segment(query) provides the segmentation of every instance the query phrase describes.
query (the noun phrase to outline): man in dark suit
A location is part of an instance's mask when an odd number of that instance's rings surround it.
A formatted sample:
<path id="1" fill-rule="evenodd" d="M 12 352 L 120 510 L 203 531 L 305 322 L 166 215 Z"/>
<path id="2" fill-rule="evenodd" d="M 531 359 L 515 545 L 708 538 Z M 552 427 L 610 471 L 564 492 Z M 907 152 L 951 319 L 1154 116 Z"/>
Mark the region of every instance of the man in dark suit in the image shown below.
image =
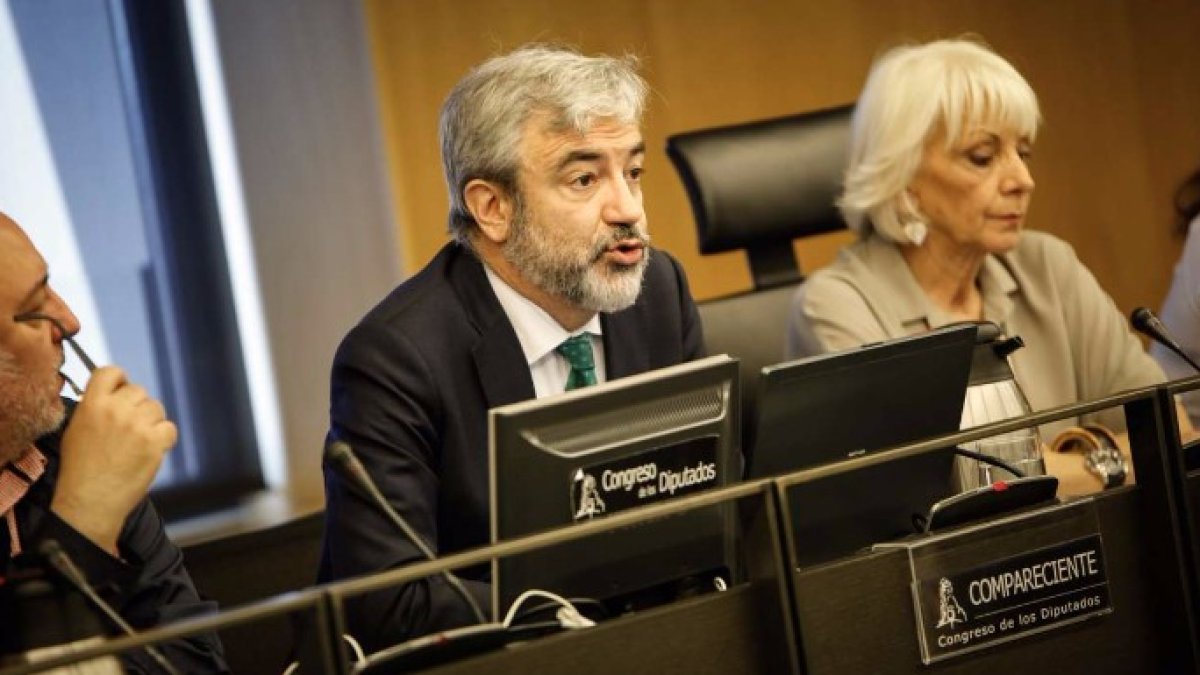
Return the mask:
<path id="1" fill-rule="evenodd" d="M 640 184 L 645 148 L 639 127 L 646 87 L 630 59 L 594 58 L 559 48 L 527 47 L 477 66 L 455 87 L 442 109 L 441 130 L 444 166 L 451 199 L 450 229 L 455 238 L 424 269 L 394 290 L 349 333 L 337 352 L 332 371 L 330 437 L 350 443 L 390 502 L 439 555 L 488 544 L 487 411 L 494 407 L 702 357 L 701 325 L 681 267 L 668 254 L 650 250 Z M 328 580 L 374 572 L 418 561 L 423 557 L 370 502 L 367 496 L 326 466 L 327 526 L 321 577 Z M 348 606 L 350 631 L 372 648 L 475 620 L 467 604 L 439 577 L 376 594 Z M 486 612 L 490 601 L 485 570 L 464 570 L 465 584 Z"/>

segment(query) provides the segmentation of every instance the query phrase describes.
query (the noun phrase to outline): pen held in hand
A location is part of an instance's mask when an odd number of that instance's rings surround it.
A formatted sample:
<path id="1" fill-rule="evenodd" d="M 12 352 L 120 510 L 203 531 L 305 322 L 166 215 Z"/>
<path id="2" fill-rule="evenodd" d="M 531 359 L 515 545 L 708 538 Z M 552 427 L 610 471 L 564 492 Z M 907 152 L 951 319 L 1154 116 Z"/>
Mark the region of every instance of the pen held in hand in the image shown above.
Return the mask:
<path id="1" fill-rule="evenodd" d="M 18 322 L 27 321 L 44 320 L 50 322 L 59 332 L 63 339 L 70 347 L 76 356 L 90 373 L 97 369 L 94 362 L 74 339 L 73 335 L 68 332 L 61 321 L 50 315 L 38 312 L 28 312 L 14 316 L 13 320 Z M 83 390 L 64 372 L 59 372 L 67 386 L 78 396 L 83 396 Z"/>
<path id="2" fill-rule="evenodd" d="M 82 397 L 83 391 L 66 373 L 60 371 L 60 375 L 66 384 L 73 392 L 78 397 Z"/>
<path id="3" fill-rule="evenodd" d="M 64 336 L 64 339 L 72 349 L 76 355 L 88 371 L 90 373 L 96 369 L 96 365 L 77 343 L 72 336 Z"/>

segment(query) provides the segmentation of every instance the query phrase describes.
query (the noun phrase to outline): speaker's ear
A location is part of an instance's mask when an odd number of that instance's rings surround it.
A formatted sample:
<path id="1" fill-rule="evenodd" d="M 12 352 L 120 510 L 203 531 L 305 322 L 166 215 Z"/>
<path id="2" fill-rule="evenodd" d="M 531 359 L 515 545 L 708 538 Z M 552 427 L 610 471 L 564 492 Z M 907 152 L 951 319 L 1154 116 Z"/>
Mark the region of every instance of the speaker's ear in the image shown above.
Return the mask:
<path id="1" fill-rule="evenodd" d="M 480 179 L 472 179 L 463 189 L 464 202 L 478 226 L 483 237 L 496 244 L 503 244 L 508 238 L 514 212 L 514 200 L 503 187 L 496 183 Z"/>

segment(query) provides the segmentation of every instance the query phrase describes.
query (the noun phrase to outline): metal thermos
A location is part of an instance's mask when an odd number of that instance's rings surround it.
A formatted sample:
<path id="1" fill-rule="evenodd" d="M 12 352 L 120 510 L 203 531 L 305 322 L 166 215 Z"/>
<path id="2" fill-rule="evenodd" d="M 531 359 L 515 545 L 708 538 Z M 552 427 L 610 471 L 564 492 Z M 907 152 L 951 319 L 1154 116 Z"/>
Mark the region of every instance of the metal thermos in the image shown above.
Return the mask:
<path id="1" fill-rule="evenodd" d="M 994 322 L 980 322 L 960 427 L 965 429 L 1029 414 L 1032 409 L 1015 378 L 1008 356 L 1025 345 L 1019 336 L 1007 337 Z M 1046 471 L 1041 449 L 1040 435 L 1034 426 L 963 444 L 963 448 L 994 457 L 1016 468 L 1025 476 L 1045 475 Z M 1009 471 L 974 459 L 960 456 L 956 459 L 955 476 L 958 489 L 964 491 L 1014 477 Z"/>

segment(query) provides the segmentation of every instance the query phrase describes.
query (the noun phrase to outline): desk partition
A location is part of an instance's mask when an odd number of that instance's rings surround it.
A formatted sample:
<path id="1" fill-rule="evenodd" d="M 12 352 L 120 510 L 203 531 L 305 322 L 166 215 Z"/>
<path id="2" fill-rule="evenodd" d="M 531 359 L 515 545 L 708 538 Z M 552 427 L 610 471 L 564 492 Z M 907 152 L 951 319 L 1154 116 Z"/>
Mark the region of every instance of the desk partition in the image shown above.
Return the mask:
<path id="1" fill-rule="evenodd" d="M 1129 392 L 1087 404 L 1068 406 L 829 466 L 796 473 L 776 480 L 784 521 L 785 552 L 790 555 L 797 631 L 806 673 L 950 673 L 1037 672 L 1198 673 L 1193 595 L 1197 572 L 1189 553 L 1195 542 L 1183 498 L 1183 473 L 1176 435 L 1163 433 L 1174 420 L 1171 398 L 1163 387 Z M 1138 484 L 936 535 L 923 535 L 862 555 L 806 569 L 794 565 L 798 548 L 806 544 L 791 537 L 789 496 L 803 483 L 1025 427 L 1117 406 L 1125 407 Z M 1094 576 L 1071 586 L 1071 563 L 1082 560 Z"/>
<path id="2" fill-rule="evenodd" d="M 1128 392 L 1085 404 L 1068 406 L 777 478 L 734 485 L 374 575 L 332 583 L 106 643 L 68 657 L 5 669 L 0 675 L 24 674 L 183 635 L 240 626 L 285 614 L 307 614 L 318 672 L 340 675 L 353 670 L 343 641 L 345 600 L 440 573 L 550 547 L 701 508 L 723 505 L 736 509 L 741 527 L 742 576 L 729 590 L 701 595 L 606 621 L 593 628 L 558 633 L 420 671 L 440 675 L 482 673 L 568 672 L 881 674 L 1026 672 L 1197 673 L 1197 506 L 1200 502 L 1200 474 L 1186 476 L 1175 425 L 1174 393 L 1200 387 L 1199 379 Z M 792 535 L 790 494 L 797 485 L 945 447 L 1120 405 L 1126 410 L 1137 484 L 886 545 L 864 553 L 804 568 L 796 564 L 797 540 Z M 975 610 L 999 597 L 1007 602 L 995 616 Z M 1027 602 L 1020 582 L 1042 593 Z M 1009 633 L 1001 640 L 988 633 L 987 624 Z"/>
<path id="3" fill-rule="evenodd" d="M 300 671 L 337 675 L 353 672 L 349 651 L 341 636 L 345 633 L 344 602 L 348 598 L 410 582 L 438 573 L 567 543 L 704 508 L 731 507 L 740 526 L 740 576 L 727 591 L 709 593 L 605 621 L 590 629 L 564 632 L 424 670 L 429 673 L 491 673 L 570 672 L 574 674 L 629 672 L 718 674 L 733 673 L 799 673 L 785 563 L 778 534 L 780 528 L 771 481 L 740 484 L 619 513 L 607 517 L 365 577 L 336 582 L 146 632 L 135 638 L 123 638 L 48 661 L 0 670 L 0 675 L 22 675 L 200 632 L 245 629 L 257 622 L 307 612 L 306 648 L 314 662 L 305 663 Z"/>
<path id="4" fill-rule="evenodd" d="M 1178 406 L 1173 403 L 1180 394 L 1200 390 L 1200 375 L 1169 383 L 1162 388 L 1160 395 L 1164 409 L 1164 422 L 1165 436 L 1172 454 L 1183 468 L 1184 477 L 1181 481 L 1184 497 L 1178 501 L 1177 512 L 1183 530 L 1191 536 L 1185 543 L 1190 559 L 1186 563 L 1194 573 L 1191 599 L 1194 615 L 1200 618 L 1200 446 L 1200 436 L 1185 444 L 1178 434 Z M 1200 627 L 1193 625 L 1193 630 L 1200 636 Z"/>
<path id="5" fill-rule="evenodd" d="M 333 583 L 325 587 L 334 608 L 335 625 L 340 633 L 344 626 L 340 612 L 346 599 L 507 556 L 515 556 L 705 508 L 732 507 L 741 526 L 742 578 L 724 592 L 713 592 L 605 621 L 587 630 L 569 631 L 422 671 L 441 675 L 543 673 L 559 672 L 577 675 L 632 672 L 697 674 L 756 673 L 769 674 L 798 673 L 786 572 L 778 535 L 779 523 L 771 482 L 758 480 L 609 515 L 604 518 L 525 537 L 372 576 Z"/>
<path id="6" fill-rule="evenodd" d="M 88 673 L 86 662 L 97 657 L 139 650 L 158 643 L 210 632 L 220 633 L 229 629 L 249 630 L 261 622 L 273 622 L 283 617 L 291 617 L 300 625 L 310 627 L 303 639 L 307 641 L 310 655 L 318 663 L 319 672 L 334 673 L 341 667 L 337 660 L 342 655 L 333 645 L 333 615 L 327 594 L 321 587 L 304 591 L 288 593 L 237 608 L 227 609 L 219 613 L 181 621 L 141 633 L 134 637 L 121 637 L 32 663 L 16 665 L 0 669 L 0 675 L 25 675 L 78 664 L 85 664 L 78 672 Z"/>

